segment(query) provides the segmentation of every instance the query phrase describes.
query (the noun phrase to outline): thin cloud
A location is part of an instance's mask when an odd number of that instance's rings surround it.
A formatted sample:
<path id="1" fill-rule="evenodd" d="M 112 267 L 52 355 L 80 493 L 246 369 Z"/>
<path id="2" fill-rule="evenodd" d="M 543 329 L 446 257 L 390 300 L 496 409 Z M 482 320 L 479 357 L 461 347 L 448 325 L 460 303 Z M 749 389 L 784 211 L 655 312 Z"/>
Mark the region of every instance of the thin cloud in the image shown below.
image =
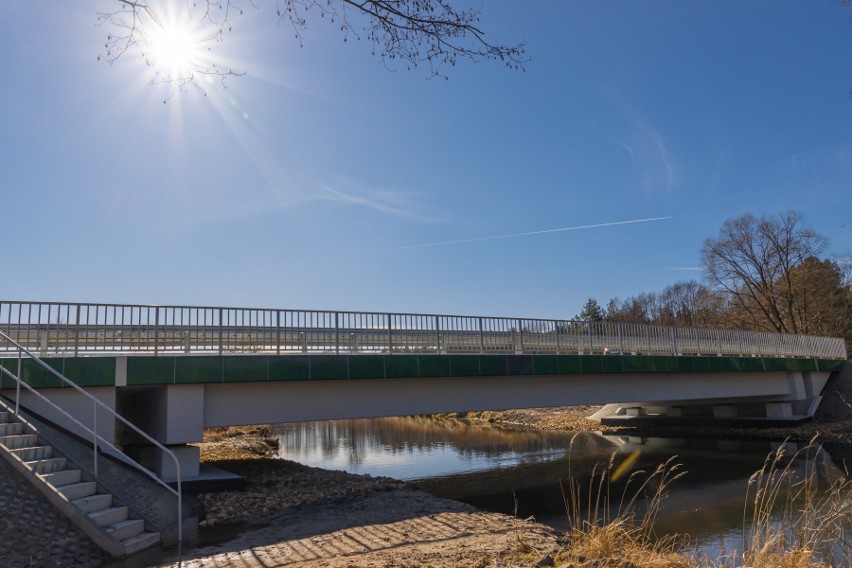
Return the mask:
<path id="1" fill-rule="evenodd" d="M 360 195 L 349 193 L 313 179 L 305 177 L 307 181 L 326 193 L 320 194 L 314 194 L 312 198 L 367 207 L 383 213 L 428 223 L 431 219 L 407 209 L 404 200 L 400 194 L 386 191 L 369 190 L 359 185 L 347 181 L 343 183 L 361 192 Z"/>
<path id="2" fill-rule="evenodd" d="M 552 233 L 591 229 L 633 224 L 653 222 L 672 219 L 671 215 L 666 217 L 662 217 L 639 219 L 602 223 L 542 230 L 520 233 L 497 235 L 456 240 L 427 243 L 369 251 L 368 254 L 380 253 L 414 249 L 435 247 L 494 240 L 506 239 Z"/>
<path id="3" fill-rule="evenodd" d="M 689 266 L 687 267 L 669 267 L 668 270 L 677 271 L 684 271 L 697 272 L 702 270 L 702 267 L 694 266 Z"/>
<path id="4" fill-rule="evenodd" d="M 620 136 L 604 133 L 625 150 L 637 168 L 641 177 L 642 185 L 645 191 L 663 190 L 670 191 L 675 183 L 677 175 L 670 153 L 663 137 L 658 130 L 620 97 L 610 89 L 600 85 L 601 91 L 607 99 L 617 107 L 622 114 L 628 118 L 631 129 Z"/>

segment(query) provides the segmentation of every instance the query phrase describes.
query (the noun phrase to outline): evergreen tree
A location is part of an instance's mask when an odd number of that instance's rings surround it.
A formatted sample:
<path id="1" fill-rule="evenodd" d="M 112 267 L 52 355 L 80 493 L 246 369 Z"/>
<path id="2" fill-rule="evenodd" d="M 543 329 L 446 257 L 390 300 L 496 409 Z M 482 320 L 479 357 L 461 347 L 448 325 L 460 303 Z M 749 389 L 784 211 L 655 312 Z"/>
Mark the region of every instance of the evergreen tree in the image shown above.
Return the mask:
<path id="1" fill-rule="evenodd" d="M 590 297 L 584 305 L 582 310 L 579 315 L 575 316 L 575 320 L 594 322 L 604 321 L 606 317 L 605 311 L 600 306 L 596 299 Z"/>

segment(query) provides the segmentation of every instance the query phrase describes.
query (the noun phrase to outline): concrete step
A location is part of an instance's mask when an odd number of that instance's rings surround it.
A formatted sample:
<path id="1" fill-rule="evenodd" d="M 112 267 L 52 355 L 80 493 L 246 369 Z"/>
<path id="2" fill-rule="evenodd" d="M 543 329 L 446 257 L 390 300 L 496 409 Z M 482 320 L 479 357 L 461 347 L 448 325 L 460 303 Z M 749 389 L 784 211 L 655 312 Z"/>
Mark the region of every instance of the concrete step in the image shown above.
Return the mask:
<path id="1" fill-rule="evenodd" d="M 81 482 L 63 486 L 57 488 L 57 491 L 66 497 L 70 501 L 96 494 L 97 488 L 97 484 L 94 482 Z"/>
<path id="2" fill-rule="evenodd" d="M 6 436 L 11 435 L 22 434 L 24 430 L 24 424 L 17 422 L 7 422 L 5 423 L 0 423 L 0 436 Z"/>
<path id="3" fill-rule="evenodd" d="M 98 511 L 92 512 L 88 514 L 89 518 L 91 519 L 100 526 L 105 527 L 114 525 L 128 519 L 128 508 L 123 506 L 119 506 L 117 507 L 112 507 Z"/>
<path id="4" fill-rule="evenodd" d="M 23 434 L 19 435 L 0 436 L 0 444 L 11 450 L 35 446 L 37 443 L 37 436 L 33 434 Z"/>
<path id="5" fill-rule="evenodd" d="M 63 457 L 58 457 L 54 458 L 50 458 L 25 462 L 35 473 L 44 474 L 65 470 L 67 466 L 67 460 Z"/>
<path id="6" fill-rule="evenodd" d="M 89 513 L 106 509 L 112 506 L 113 502 L 113 498 L 112 494 L 95 494 L 73 500 L 72 504 L 76 506 L 82 513 Z"/>
<path id="7" fill-rule="evenodd" d="M 51 485 L 56 488 L 63 486 L 80 482 L 81 478 L 81 471 L 78 469 L 68 469 L 41 475 L 42 479 Z"/>
<path id="8" fill-rule="evenodd" d="M 126 554 L 132 554 L 155 545 L 160 542 L 160 534 L 155 532 L 143 532 L 138 535 L 128 538 L 122 541 L 125 547 Z"/>
<path id="9" fill-rule="evenodd" d="M 50 446 L 37 446 L 33 447 L 21 448 L 13 450 L 10 450 L 10 453 L 17 455 L 21 460 L 26 462 L 30 461 L 46 459 L 52 457 L 53 453 L 53 448 Z"/>
<path id="10" fill-rule="evenodd" d="M 0 412 L 0 423 L 7 423 L 12 421 L 13 414 L 10 412 Z"/>
<path id="11" fill-rule="evenodd" d="M 105 527 L 106 533 L 114 539 L 120 541 L 125 540 L 140 534 L 144 531 L 144 521 L 137 519 L 128 519 L 110 526 Z"/>

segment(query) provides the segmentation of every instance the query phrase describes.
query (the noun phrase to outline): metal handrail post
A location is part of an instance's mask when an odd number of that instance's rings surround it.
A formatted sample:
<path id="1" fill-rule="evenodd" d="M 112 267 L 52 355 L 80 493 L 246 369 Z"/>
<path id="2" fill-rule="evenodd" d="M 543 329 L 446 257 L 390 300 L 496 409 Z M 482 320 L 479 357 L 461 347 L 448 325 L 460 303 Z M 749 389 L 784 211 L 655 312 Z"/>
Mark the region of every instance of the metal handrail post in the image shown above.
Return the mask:
<path id="1" fill-rule="evenodd" d="M 75 336 L 74 356 L 77 357 L 79 350 L 79 341 L 80 325 L 81 305 L 78 304 L 76 311 Z"/>
<path id="2" fill-rule="evenodd" d="M 18 351 L 17 376 L 19 379 L 16 383 L 16 392 L 15 413 L 15 417 L 19 416 L 20 390 L 22 371 L 22 351 L 19 347 Z"/>
<path id="3" fill-rule="evenodd" d="M 177 499 L 178 503 L 177 507 L 178 511 L 178 558 L 182 558 L 182 539 L 183 535 L 182 520 L 182 481 L 179 461 L 175 460 L 177 481 Z M 181 563 L 179 559 L 179 567 Z"/>
<path id="4" fill-rule="evenodd" d="M 335 312 L 334 317 L 335 315 L 335 354 L 339 354 L 340 350 L 339 333 L 339 313 Z"/>
<path id="5" fill-rule="evenodd" d="M 478 320 L 479 326 L 479 338 L 480 354 L 484 354 L 485 350 L 484 349 L 484 337 L 483 322 L 483 318 L 479 316 Z"/>
<path id="6" fill-rule="evenodd" d="M 433 317 L 435 318 L 436 341 L 436 349 L 437 354 L 441 354 L 441 344 L 440 323 L 440 319 L 437 315 Z"/>
<path id="7" fill-rule="evenodd" d="M 276 354 L 280 356 L 281 350 L 281 331 L 280 318 L 281 314 L 280 310 L 276 310 Z"/>
<path id="8" fill-rule="evenodd" d="M 522 320 L 518 318 L 517 322 L 518 326 L 518 346 L 515 348 L 522 354 L 524 350 L 524 340 L 523 333 L 524 333 L 523 329 Z"/>
<path id="9" fill-rule="evenodd" d="M 591 322 L 589 321 L 590 322 L 586 322 L 588 341 L 589 341 L 589 354 L 592 354 L 593 350 L 593 346 L 591 328 Z"/>
<path id="10" fill-rule="evenodd" d="M 560 326 L 558 322 L 556 322 L 555 325 L 555 330 L 556 350 L 556 354 L 559 355 L 560 353 L 560 336 L 559 332 Z"/>
<path id="11" fill-rule="evenodd" d="M 155 310 L 155 318 L 154 341 L 154 356 L 158 355 L 158 350 L 159 328 L 159 306 Z"/>
<path id="12" fill-rule="evenodd" d="M 93 454 L 93 458 L 95 477 L 98 478 L 98 461 L 97 440 L 98 436 L 97 431 L 97 406 L 93 401 Z"/>
<path id="13" fill-rule="evenodd" d="M 223 353 L 223 310 L 221 307 L 218 311 L 219 320 L 218 339 L 218 350 L 220 357 Z"/>
<path id="14" fill-rule="evenodd" d="M 392 329 L 391 315 L 387 313 L 386 318 L 388 346 L 388 351 L 389 355 L 394 353 L 393 352 Z"/>

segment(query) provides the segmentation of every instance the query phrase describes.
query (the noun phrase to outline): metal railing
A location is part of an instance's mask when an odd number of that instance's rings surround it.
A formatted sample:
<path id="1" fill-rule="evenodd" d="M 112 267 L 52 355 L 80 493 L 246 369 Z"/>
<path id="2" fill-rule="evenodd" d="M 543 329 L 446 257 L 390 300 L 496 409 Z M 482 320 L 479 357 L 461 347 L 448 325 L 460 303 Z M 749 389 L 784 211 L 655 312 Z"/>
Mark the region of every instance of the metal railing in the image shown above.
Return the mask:
<path id="1" fill-rule="evenodd" d="M 18 356 L 17 374 L 0 365 L 0 391 L 2 391 L 2 378 L 5 374 L 15 382 L 15 397 L 14 414 L 18 418 L 20 405 L 20 390 L 22 386 L 43 402 L 90 435 L 92 440 L 94 477 L 98 479 L 98 461 L 99 445 L 107 447 L 120 455 L 121 460 L 146 474 L 177 497 L 178 555 L 182 554 L 183 531 L 182 526 L 182 482 L 179 460 L 173 452 L 108 406 L 87 392 L 65 376 L 48 365 L 4 332 L 0 331 L 0 338 L 13 347 Z M 176 490 L 154 473 L 137 462 L 99 434 L 97 419 L 98 409 L 104 411 L 166 454 L 174 461 L 176 476 Z M 21 366 L 22 356 L 26 356 L 68 386 L 74 389 L 84 398 L 92 402 L 92 427 L 90 428 L 21 379 Z"/>
<path id="2" fill-rule="evenodd" d="M 273 354 L 308 353 L 522 353 L 527 354 L 618 353 L 686 355 L 717 355 L 846 359 L 847 353 L 843 339 L 751 331 L 559 320 L 427 314 L 406 314 L 308 310 L 30 302 L 0 301 L 0 327 L 12 338 L 42 356 L 69 356 L 126 353 L 149 354 L 205 354 L 250 353 Z"/>

